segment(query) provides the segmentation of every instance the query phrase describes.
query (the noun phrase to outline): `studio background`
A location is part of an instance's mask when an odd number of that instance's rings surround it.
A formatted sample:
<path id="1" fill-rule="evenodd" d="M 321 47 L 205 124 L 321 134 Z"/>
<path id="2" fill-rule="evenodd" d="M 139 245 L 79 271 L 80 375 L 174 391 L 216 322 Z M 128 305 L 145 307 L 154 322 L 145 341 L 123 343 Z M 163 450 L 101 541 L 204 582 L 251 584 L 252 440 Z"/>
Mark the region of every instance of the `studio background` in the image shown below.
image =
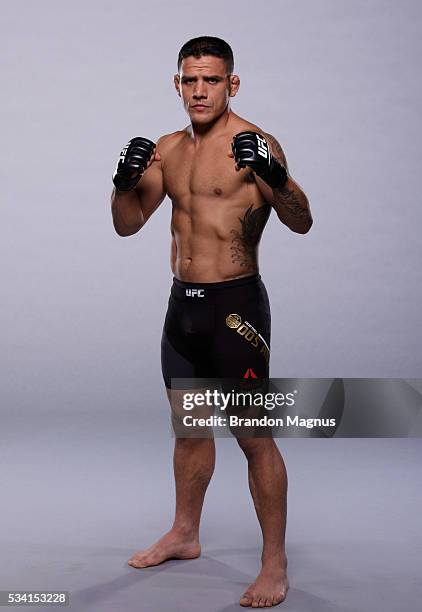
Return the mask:
<path id="1" fill-rule="evenodd" d="M 157 536 L 172 515 L 171 446 L 167 420 L 167 402 L 160 372 L 160 338 L 172 277 L 170 269 L 170 202 L 167 197 L 139 234 L 123 239 L 113 231 L 110 208 L 111 178 L 121 147 L 137 134 L 153 139 L 189 124 L 172 82 L 180 47 L 187 39 L 204 34 L 222 37 L 231 44 L 241 85 L 231 109 L 274 135 L 284 148 L 291 174 L 308 196 L 315 223 L 307 235 L 294 234 L 272 213 L 260 245 L 260 269 L 272 306 L 272 377 L 421 377 L 421 212 L 418 182 L 421 176 L 421 86 L 420 71 L 422 7 L 418 1 L 244 1 L 196 3 L 191 0 L 117 3 L 106 0 L 28 3 L 21 0 L 2 4 L 2 134 L 1 163 L 3 212 L 1 228 L 2 305 L 1 408 L 4 426 L 3 477 L 10 495 L 3 511 L 8 570 L 0 588 L 32 587 L 33 573 L 24 574 L 17 550 L 25 540 L 27 556 L 39 569 L 34 589 L 46 584 L 67 589 L 80 560 L 71 571 L 55 547 L 60 540 L 68 543 L 67 558 L 73 556 L 71 542 L 82 547 L 74 555 L 86 558 L 86 548 L 104 539 L 105 554 L 123 561 L 136 548 Z M 386 441 L 371 442 L 347 441 L 302 441 L 282 442 L 293 469 L 291 537 L 298 537 L 307 514 L 301 505 L 315 477 L 305 470 L 307 456 L 321 472 L 331 465 L 330 451 L 348 457 L 351 474 L 357 456 L 369 458 L 370 468 L 358 467 L 366 491 L 373 492 L 391 453 Z M 415 545 L 415 516 L 404 503 L 392 501 L 394 509 L 380 518 L 376 499 L 372 508 L 380 546 L 398 520 L 406 525 L 396 543 L 407 556 L 412 542 L 413 559 L 420 558 L 419 540 Z M 234 471 L 216 477 L 214 500 L 225 498 L 227 486 L 240 488 L 244 532 L 258 534 L 244 479 L 236 484 L 235 473 L 244 474 L 245 466 L 237 448 L 222 445 Z M 391 466 L 401 498 L 416 500 L 415 469 L 421 453 L 419 441 L 394 441 L 402 462 Z M 54 562 L 42 566 L 34 524 Z M 333 501 L 344 484 L 342 474 L 334 470 L 331 482 Z M 235 527 L 229 523 L 218 531 L 222 543 Z M 329 492 L 316 514 L 330 505 Z M 139 516 L 147 532 L 139 538 Z M 162 512 L 155 505 L 163 495 Z M 110 537 L 110 516 L 116 525 Z"/>

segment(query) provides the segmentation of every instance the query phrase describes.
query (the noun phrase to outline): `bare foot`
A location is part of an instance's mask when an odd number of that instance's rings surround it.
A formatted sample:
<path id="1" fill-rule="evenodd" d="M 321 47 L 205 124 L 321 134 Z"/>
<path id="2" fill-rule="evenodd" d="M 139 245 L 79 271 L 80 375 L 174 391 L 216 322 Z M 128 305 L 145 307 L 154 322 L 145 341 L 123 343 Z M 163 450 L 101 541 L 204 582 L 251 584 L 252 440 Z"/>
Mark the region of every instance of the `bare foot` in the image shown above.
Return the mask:
<path id="1" fill-rule="evenodd" d="M 239 602 L 241 606 L 258 608 L 259 607 L 271 607 L 282 602 L 286 597 L 289 586 L 286 570 L 287 562 L 282 563 L 273 561 L 268 563 L 264 563 L 261 571 L 255 581 L 250 585 L 241 598 Z"/>
<path id="2" fill-rule="evenodd" d="M 129 565 L 136 568 L 144 568 L 157 565 L 171 558 L 182 559 L 191 559 L 199 557 L 201 552 L 201 548 L 197 539 L 189 538 L 173 531 L 169 531 L 149 548 L 135 553 L 128 561 Z"/>

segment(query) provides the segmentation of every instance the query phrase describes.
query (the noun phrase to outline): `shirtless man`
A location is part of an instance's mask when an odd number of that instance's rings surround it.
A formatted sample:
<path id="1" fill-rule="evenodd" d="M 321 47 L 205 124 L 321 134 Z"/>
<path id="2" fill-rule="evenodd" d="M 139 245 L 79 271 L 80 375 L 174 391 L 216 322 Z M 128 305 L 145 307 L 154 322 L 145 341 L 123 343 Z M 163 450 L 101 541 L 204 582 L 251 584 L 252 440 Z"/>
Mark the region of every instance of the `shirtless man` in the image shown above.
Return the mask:
<path id="1" fill-rule="evenodd" d="M 190 120 L 189 127 L 161 137 L 156 144 L 144 138 L 133 138 L 123 150 L 113 177 L 112 211 L 115 230 L 121 236 L 131 236 L 142 228 L 167 195 L 172 201 L 171 235 L 171 266 L 174 277 L 162 338 L 162 371 L 168 394 L 172 377 L 243 377 L 249 367 L 257 377 L 269 377 L 270 312 L 267 294 L 258 271 L 258 244 L 272 207 L 281 222 L 294 232 L 305 234 L 313 224 L 308 201 L 302 190 L 288 173 L 286 159 L 280 145 L 274 137 L 231 111 L 229 102 L 238 92 L 240 80 L 233 72 L 233 53 L 226 41 L 213 37 L 201 37 L 188 41 L 180 50 L 174 84 Z M 247 458 L 250 489 L 263 536 L 262 570 L 240 599 L 240 605 L 247 607 L 269 607 L 284 601 L 288 589 L 287 560 L 284 546 L 287 502 L 287 473 L 277 446 L 271 437 L 240 438 L 236 440 Z M 205 493 L 214 470 L 215 450 L 213 438 L 182 438 L 175 439 L 174 462 L 176 505 L 174 523 L 170 530 L 149 548 L 134 554 L 128 562 L 132 567 L 143 568 L 156 565 L 170 558 L 188 559 L 200 556 L 199 525 Z M 256 342 L 249 342 L 235 330 L 240 320 L 247 321 L 256 331 Z"/>

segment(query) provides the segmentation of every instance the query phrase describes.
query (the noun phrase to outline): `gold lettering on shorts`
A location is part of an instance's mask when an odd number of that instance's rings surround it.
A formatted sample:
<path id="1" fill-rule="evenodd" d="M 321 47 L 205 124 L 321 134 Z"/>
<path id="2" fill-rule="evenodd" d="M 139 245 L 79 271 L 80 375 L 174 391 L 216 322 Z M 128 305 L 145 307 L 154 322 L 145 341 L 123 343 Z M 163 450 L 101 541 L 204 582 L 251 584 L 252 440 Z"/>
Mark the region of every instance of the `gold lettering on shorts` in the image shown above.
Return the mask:
<path id="1" fill-rule="evenodd" d="M 227 326 L 233 329 L 256 349 L 258 349 L 266 361 L 269 361 L 270 353 L 268 345 L 263 338 L 251 324 L 247 321 L 242 322 L 240 315 L 236 314 L 229 314 L 226 318 L 226 322 Z"/>

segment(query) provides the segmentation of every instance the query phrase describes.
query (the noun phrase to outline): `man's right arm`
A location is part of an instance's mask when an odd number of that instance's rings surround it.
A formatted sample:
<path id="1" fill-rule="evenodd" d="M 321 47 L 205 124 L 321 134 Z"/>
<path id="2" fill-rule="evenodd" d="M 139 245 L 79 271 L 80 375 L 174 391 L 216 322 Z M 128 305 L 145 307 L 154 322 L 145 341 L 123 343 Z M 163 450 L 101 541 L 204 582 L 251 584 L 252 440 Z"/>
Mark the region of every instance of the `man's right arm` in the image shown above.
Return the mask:
<path id="1" fill-rule="evenodd" d="M 166 195 L 161 164 L 161 157 L 159 152 L 160 142 L 163 139 L 159 139 L 154 153 L 149 161 L 146 168 L 137 184 L 132 189 L 124 191 L 115 186 L 112 193 L 111 200 L 111 205 L 114 229 L 121 236 L 129 236 L 134 234 L 140 230 L 149 218 L 162 202 Z"/>

